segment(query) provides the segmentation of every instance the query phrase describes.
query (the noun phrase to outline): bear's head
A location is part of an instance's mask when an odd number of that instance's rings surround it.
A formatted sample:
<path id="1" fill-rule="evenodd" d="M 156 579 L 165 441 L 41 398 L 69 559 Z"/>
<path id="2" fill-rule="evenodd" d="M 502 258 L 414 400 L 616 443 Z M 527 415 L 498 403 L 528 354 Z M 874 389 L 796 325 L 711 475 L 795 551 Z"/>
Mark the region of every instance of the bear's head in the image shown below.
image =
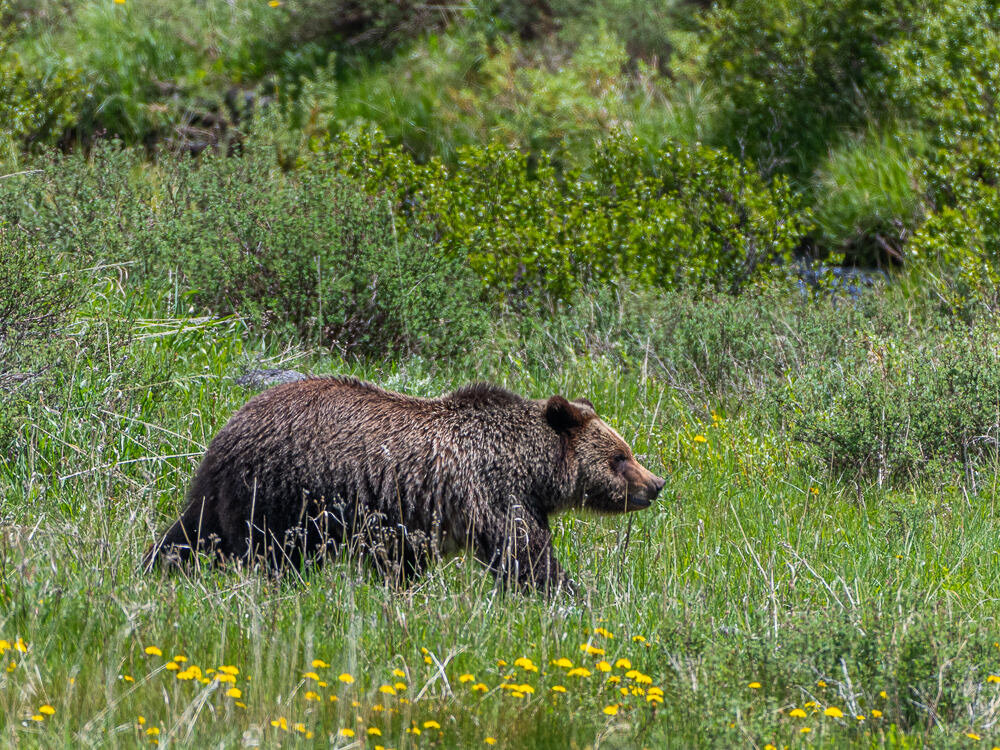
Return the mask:
<path id="1" fill-rule="evenodd" d="M 545 420 L 565 441 L 567 452 L 576 476 L 576 485 L 572 500 L 574 505 L 598 512 L 617 513 L 647 509 L 663 487 L 665 480 L 653 474 L 636 460 L 630 447 L 616 431 L 599 418 L 593 405 L 585 399 L 570 401 L 557 394 L 544 403 Z"/>

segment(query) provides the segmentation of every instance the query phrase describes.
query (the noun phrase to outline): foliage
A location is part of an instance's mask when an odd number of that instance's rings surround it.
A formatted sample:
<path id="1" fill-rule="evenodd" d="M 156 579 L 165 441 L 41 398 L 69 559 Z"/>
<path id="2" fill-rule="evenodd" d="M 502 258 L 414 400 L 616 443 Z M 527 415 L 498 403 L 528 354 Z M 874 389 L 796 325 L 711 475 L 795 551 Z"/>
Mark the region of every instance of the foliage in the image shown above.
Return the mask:
<path id="1" fill-rule="evenodd" d="M 415 219 L 436 226 L 443 248 L 466 255 L 492 295 L 567 297 L 575 288 L 622 278 L 667 289 L 679 285 L 738 289 L 765 272 L 769 264 L 786 260 L 808 220 L 784 180 L 765 185 L 750 166 L 723 152 L 673 143 L 651 154 L 633 139 L 618 134 L 598 143 L 590 157 L 588 170 L 571 169 L 560 175 L 554 163 L 544 155 L 534 159 L 496 144 L 462 149 L 453 169 L 436 160 L 419 166 L 375 133 L 342 144 L 341 161 L 374 192 L 388 186 L 397 204 Z"/>
<path id="2" fill-rule="evenodd" d="M 845 257 L 853 264 L 871 266 L 902 262 L 903 246 L 922 216 L 922 187 L 919 182 L 918 168 L 922 137 L 919 133 L 899 133 L 887 134 L 869 133 L 833 150 L 817 169 L 813 190 L 816 197 L 815 213 L 818 246 L 835 254 L 834 259 Z"/>
<path id="3" fill-rule="evenodd" d="M 54 247 L 89 247 L 105 262 L 126 264 L 134 278 L 158 288 L 179 285 L 189 305 L 222 314 L 239 313 L 247 323 L 284 331 L 286 326 L 311 342 L 347 351 L 373 354 L 413 352 L 456 354 L 481 333 L 487 311 L 476 303 L 477 284 L 464 262 L 443 256 L 417 227 L 398 240 L 390 205 L 363 195 L 327 163 L 318 159 L 292 173 L 281 173 L 270 149 L 249 147 L 239 160 L 207 155 L 200 163 L 179 157 L 163 158 L 149 180 L 137 175 L 138 153 L 102 147 L 91 162 L 76 156 L 43 164 L 46 174 L 34 192 L 6 196 L 7 211 Z"/>
<path id="4" fill-rule="evenodd" d="M 731 108 L 716 137 L 738 152 L 744 150 L 768 174 L 779 171 L 805 181 L 831 142 L 836 142 L 841 130 L 861 128 L 886 97 L 893 70 L 884 52 L 886 43 L 908 32 L 912 10 L 909 0 L 846 0 L 834 3 L 817 0 L 784 0 L 763 5 L 753 0 L 737 0 L 716 5 L 705 17 L 706 30 L 704 70 L 728 101 Z"/>

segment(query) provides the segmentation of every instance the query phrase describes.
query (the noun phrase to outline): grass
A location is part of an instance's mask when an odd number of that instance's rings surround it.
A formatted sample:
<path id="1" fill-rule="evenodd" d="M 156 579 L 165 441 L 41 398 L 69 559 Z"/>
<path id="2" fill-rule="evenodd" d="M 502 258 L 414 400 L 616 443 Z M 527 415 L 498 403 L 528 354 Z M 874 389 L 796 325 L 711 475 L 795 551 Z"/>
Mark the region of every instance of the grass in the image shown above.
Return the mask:
<path id="1" fill-rule="evenodd" d="M 174 296 L 109 285 L 92 312 L 133 309 L 130 337 L 122 348 L 109 338 L 98 362 L 79 358 L 63 380 L 64 408 L 38 402 L 28 411 L 18 448 L 0 462 L 0 643 L 0 743 L 22 747 L 139 745 L 232 746 L 267 744 L 409 747 L 496 747 L 772 746 L 964 747 L 993 739 L 1000 706 L 996 581 L 998 577 L 996 487 L 981 489 L 980 496 L 919 484 L 891 490 L 815 470 L 791 435 L 723 402 L 698 404 L 647 362 L 598 353 L 570 356 L 512 355 L 485 342 L 482 361 L 459 371 L 425 360 L 353 364 L 249 334 L 237 318 L 176 318 Z M 349 372 L 418 395 L 434 395 L 482 377 L 538 398 L 556 392 L 589 397 L 669 486 L 652 509 L 624 519 L 566 515 L 556 523 L 556 552 L 583 588 L 578 601 L 498 594 L 485 571 L 466 556 L 449 559 L 407 591 L 389 590 L 359 561 L 343 560 L 276 581 L 259 573 L 204 567 L 187 576 L 144 576 L 138 569 L 142 552 L 179 512 L 186 484 L 211 436 L 250 395 L 231 378 L 250 366 L 294 367 L 316 373 Z"/>

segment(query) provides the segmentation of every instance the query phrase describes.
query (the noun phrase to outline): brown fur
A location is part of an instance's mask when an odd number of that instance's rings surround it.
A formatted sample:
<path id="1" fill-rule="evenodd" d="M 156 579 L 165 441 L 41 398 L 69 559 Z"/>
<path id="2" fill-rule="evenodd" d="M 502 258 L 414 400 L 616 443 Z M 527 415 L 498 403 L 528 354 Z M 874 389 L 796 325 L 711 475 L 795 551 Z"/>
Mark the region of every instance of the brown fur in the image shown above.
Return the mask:
<path id="1" fill-rule="evenodd" d="M 360 547 L 384 573 L 401 580 L 420 572 L 429 560 L 460 548 L 468 548 L 503 581 L 550 590 L 572 586 L 553 555 L 548 519 L 552 513 L 576 507 L 616 513 L 648 507 L 664 483 L 639 464 L 621 437 L 599 418 L 591 402 L 554 396 L 546 400 L 528 400 L 495 386 L 480 383 L 439 398 L 423 399 L 393 392 L 350 378 L 316 378 L 274 387 L 252 399 L 229 420 L 211 443 L 190 487 L 188 508 L 144 558 L 148 570 L 162 560 L 177 562 L 190 558 L 194 549 L 213 550 L 224 558 L 265 560 L 275 568 L 325 556 L 344 545 Z"/>

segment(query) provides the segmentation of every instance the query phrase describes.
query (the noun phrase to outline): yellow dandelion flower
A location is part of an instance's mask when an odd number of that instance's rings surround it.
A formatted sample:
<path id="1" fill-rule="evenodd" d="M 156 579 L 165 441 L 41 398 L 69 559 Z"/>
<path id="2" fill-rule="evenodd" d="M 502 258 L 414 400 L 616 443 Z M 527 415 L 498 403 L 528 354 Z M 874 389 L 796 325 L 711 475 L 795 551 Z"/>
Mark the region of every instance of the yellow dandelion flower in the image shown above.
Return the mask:
<path id="1" fill-rule="evenodd" d="M 886 691 L 882 690 L 881 692 L 880 690 L 879 696 L 884 699 L 887 699 L 887 695 Z"/>
<path id="2" fill-rule="evenodd" d="M 235 701 L 234 705 L 241 708 L 245 709 L 247 708 L 246 704 L 240 701 Z"/>
<path id="3" fill-rule="evenodd" d="M 535 689 L 532 685 L 526 684 L 521 684 L 517 686 L 518 691 L 529 695 L 535 693 Z"/>
<path id="4" fill-rule="evenodd" d="M 472 686 L 471 690 L 485 693 L 489 689 L 486 685 L 482 683 L 477 683 Z"/>
<path id="5" fill-rule="evenodd" d="M 180 669 L 179 665 L 175 661 L 170 661 L 165 665 L 164 669 L 171 671 L 176 671 Z"/>
<path id="6" fill-rule="evenodd" d="M 592 673 L 586 668 L 579 667 L 569 670 L 567 673 L 568 676 L 572 676 L 589 677 Z"/>
<path id="7" fill-rule="evenodd" d="M 500 667 L 504 667 L 508 666 L 506 661 L 502 659 L 498 659 L 496 664 Z"/>
<path id="8" fill-rule="evenodd" d="M 162 650 L 155 646 L 148 646 L 143 650 L 147 655 L 154 656 L 162 656 Z"/>
<path id="9" fill-rule="evenodd" d="M 803 709 L 799 708 L 795 708 L 790 711 L 789 714 L 792 717 L 801 718 L 805 718 L 807 715 Z"/>
<path id="10" fill-rule="evenodd" d="M 989 683 L 1000 683 L 1000 676 L 996 675 L 990 674 L 987 679 L 988 684 Z"/>
<path id="11" fill-rule="evenodd" d="M 856 719 L 860 722 L 862 722 L 866 720 L 866 717 L 863 715 L 858 714 L 860 715 L 856 715 Z"/>
<path id="12" fill-rule="evenodd" d="M 423 659 L 425 663 L 429 665 L 433 663 L 433 659 L 429 656 L 424 656 Z"/>
<path id="13" fill-rule="evenodd" d="M 966 735 L 969 738 L 977 741 L 981 739 L 981 738 L 978 734 L 970 732 L 967 732 Z"/>
<path id="14" fill-rule="evenodd" d="M 304 734 L 306 733 L 306 728 L 304 724 L 300 722 L 293 725 L 294 730 Z"/>
<path id="15" fill-rule="evenodd" d="M 663 697 L 658 694 L 651 693 L 646 696 L 647 703 L 663 703 Z"/>
<path id="16" fill-rule="evenodd" d="M 187 669 L 177 672 L 176 677 L 178 680 L 182 680 L 186 681 L 194 679 L 195 676 L 194 673 Z"/>
<path id="17" fill-rule="evenodd" d="M 613 716 L 618 714 L 620 706 L 620 704 L 612 704 L 604 707 L 603 712 L 604 714 Z"/>
<path id="18" fill-rule="evenodd" d="M 304 696 L 305 700 L 310 701 L 320 701 L 321 697 L 316 692 L 312 691 L 307 691 Z"/>
<path id="19" fill-rule="evenodd" d="M 496 739 L 490 736 L 485 738 L 484 739 L 485 744 L 490 745 L 495 745 L 497 741 Z"/>
<path id="20" fill-rule="evenodd" d="M 146 723 L 146 720 L 144 716 L 140 715 L 137 718 L 137 722 L 140 726 Z"/>
<path id="21" fill-rule="evenodd" d="M 645 696 L 645 689 L 638 687 L 633 687 L 630 692 L 632 696 Z"/>
<path id="22" fill-rule="evenodd" d="M 6 669 L 7 672 L 9 673 L 13 672 L 16 668 L 17 666 L 16 662 L 12 661 L 10 661 Z"/>
<path id="23" fill-rule="evenodd" d="M 279 7 L 282 3 L 281 0 L 269 0 L 268 4 L 270 8 L 275 8 Z M 121 1 L 124 2 L 124 0 Z"/>
<path id="24" fill-rule="evenodd" d="M 553 660 L 550 663 L 554 666 L 569 669 L 573 667 L 572 662 L 568 658 L 563 657 Z"/>
<path id="25" fill-rule="evenodd" d="M 564 686 L 560 685 L 554 685 L 556 686 L 552 686 L 551 691 L 557 693 L 565 693 L 568 691 L 567 690 Z"/>
<path id="26" fill-rule="evenodd" d="M 623 686 L 624 687 L 619 688 L 619 691 L 623 697 L 628 697 L 629 693 L 629 689 L 628 688 Z"/>
<path id="27" fill-rule="evenodd" d="M 303 678 L 306 679 L 311 679 L 317 681 L 320 679 L 318 673 L 311 671 L 304 673 Z"/>
<path id="28" fill-rule="evenodd" d="M 824 710 L 824 715 L 836 718 L 842 718 L 844 714 L 843 714 L 842 710 L 836 707 L 830 706 Z"/>
<path id="29" fill-rule="evenodd" d="M 764 750 L 777 750 L 776 746 L 770 743 L 769 743 L 764 746 Z"/>
<path id="30" fill-rule="evenodd" d="M 613 634 L 609 632 L 609 631 L 602 627 L 594 628 L 594 634 L 601 635 L 607 638 L 612 639 L 614 638 Z"/>
<path id="31" fill-rule="evenodd" d="M 760 689 L 761 687 L 761 683 L 759 682 L 754 681 L 754 682 L 749 683 L 748 687 L 751 689 Z"/>
<path id="32" fill-rule="evenodd" d="M 423 729 L 440 729 L 441 727 L 437 721 L 433 720 L 423 721 Z"/>
<path id="33" fill-rule="evenodd" d="M 809 727 L 803 727 L 800 729 L 800 733 L 805 734 L 806 734 L 812 731 L 813 730 Z"/>
<path id="34" fill-rule="evenodd" d="M 44 717 L 40 714 L 36 714 L 31 716 L 31 720 L 33 721 L 40 722 L 44 721 Z"/>
<path id="35" fill-rule="evenodd" d="M 663 689 L 657 686 L 651 686 L 647 691 L 651 694 L 663 695 Z"/>
<path id="36" fill-rule="evenodd" d="M 237 699 L 242 697 L 242 692 L 239 688 L 233 687 L 226 691 L 226 695 L 229 697 L 235 698 Z"/>
<path id="37" fill-rule="evenodd" d="M 653 679 L 649 676 L 641 673 L 635 677 L 635 681 L 639 684 L 651 684 Z"/>
<path id="38" fill-rule="evenodd" d="M 315 668 L 327 668 L 331 665 L 320 659 L 314 659 L 311 663 L 311 667 Z"/>
<path id="39" fill-rule="evenodd" d="M 607 682 L 610 684 L 616 684 L 620 683 L 621 679 L 620 676 L 614 675 L 612 675 L 608 677 Z"/>
<path id="40" fill-rule="evenodd" d="M 401 682 L 397 682 L 395 683 L 394 684 L 394 688 L 398 691 L 404 691 L 407 689 L 407 685 L 405 683 Z"/>
<path id="41" fill-rule="evenodd" d="M 822 688 L 827 686 L 827 683 L 823 680 L 818 680 L 816 684 L 817 684 L 817 686 Z"/>
<path id="42" fill-rule="evenodd" d="M 819 494 L 819 490 L 816 486 L 812 486 L 809 488 L 809 492 L 814 495 L 818 495 Z"/>
<path id="43" fill-rule="evenodd" d="M 874 718 L 879 718 L 883 715 L 881 711 L 877 709 L 873 709 L 871 712 L 871 716 Z"/>
<path id="44" fill-rule="evenodd" d="M 396 695 L 396 689 L 390 685 L 381 685 L 379 688 L 379 692 L 388 695 Z"/>
<path id="45" fill-rule="evenodd" d="M 400 678 L 406 678 L 406 673 L 402 670 L 397 668 L 393 670 L 392 674 L 397 677 Z"/>
<path id="46" fill-rule="evenodd" d="M 416 726 L 412 726 L 412 727 L 406 729 L 406 732 L 412 734 L 419 736 L 421 732 L 420 728 Z"/>
<path id="47" fill-rule="evenodd" d="M 329 697 L 329 701 L 332 702 L 338 702 L 339 698 L 335 695 L 330 695 Z"/>
<path id="48" fill-rule="evenodd" d="M 459 676 L 459 683 L 475 682 L 475 676 L 469 673 L 465 673 Z"/>
<path id="49" fill-rule="evenodd" d="M 629 659 L 623 657 L 618 659 L 614 664 L 615 668 L 621 669 L 632 670 L 632 665 Z"/>
<path id="50" fill-rule="evenodd" d="M 121 675 L 120 677 L 123 681 L 128 682 L 134 682 L 134 678 L 132 676 L 125 674 L 127 675 Z"/>
<path id="51" fill-rule="evenodd" d="M 376 712 L 383 712 L 385 709 L 384 705 L 380 704 L 376 704 L 372 706 L 372 710 Z"/>
<path id="52" fill-rule="evenodd" d="M 807 708 L 813 708 L 817 707 L 818 704 L 814 701 L 809 701 L 803 705 Z"/>
<path id="53" fill-rule="evenodd" d="M 126 0 L 113 0 L 114 4 L 124 5 L 126 2 Z"/>
<path id="54" fill-rule="evenodd" d="M 222 665 L 218 667 L 218 671 L 222 673 L 230 675 L 235 677 L 239 674 L 239 670 L 237 667 L 230 665 Z"/>
<path id="55" fill-rule="evenodd" d="M 538 672 L 539 670 L 537 666 L 532 661 L 532 660 L 526 657 L 521 657 L 514 661 L 514 665 L 530 672 Z"/>
<path id="56" fill-rule="evenodd" d="M 376 727 L 369 727 L 367 730 L 367 734 L 370 736 L 382 736 L 382 733 L 380 729 Z"/>
<path id="57" fill-rule="evenodd" d="M 188 661 L 187 657 L 183 655 L 175 655 L 172 660 L 178 663 L 183 663 Z"/>
<path id="58" fill-rule="evenodd" d="M 700 434 L 696 434 L 692 440 L 696 443 L 708 443 L 707 439 L 704 435 Z"/>
<path id="59" fill-rule="evenodd" d="M 594 647 L 589 644 L 585 643 L 580 645 L 580 650 L 590 655 L 603 656 L 605 655 L 605 650 L 601 648 Z"/>
<path id="60" fill-rule="evenodd" d="M 612 667 L 610 663 L 605 660 L 601 660 L 595 665 L 598 671 L 607 673 L 611 671 Z"/>
<path id="61" fill-rule="evenodd" d="M 509 694 L 511 697 L 519 699 L 524 697 L 525 694 L 519 691 L 515 690 L 516 691 L 511 691 Z"/>
<path id="62" fill-rule="evenodd" d="M 54 715 L 56 711 L 51 705 L 45 704 L 38 708 L 39 713 L 49 716 Z"/>
<path id="63" fill-rule="evenodd" d="M 18 637 L 15 642 L 14 649 L 22 653 L 27 653 L 28 649 L 28 645 L 22 638 Z"/>
<path id="64" fill-rule="evenodd" d="M 5 639 L 0 639 L 0 656 L 5 652 L 11 648 L 10 642 Z"/>
<path id="65" fill-rule="evenodd" d="M 356 700 L 352 700 L 351 704 L 352 706 L 353 707 L 358 708 L 362 705 Z"/>
<path id="66" fill-rule="evenodd" d="M 287 731 L 288 727 L 287 721 L 285 717 L 279 717 L 279 718 L 270 722 L 271 726 Z"/>
<path id="67" fill-rule="evenodd" d="M 341 728 L 338 733 L 340 737 L 350 738 L 354 738 L 355 734 L 354 730 L 347 728 Z"/>
<path id="68" fill-rule="evenodd" d="M 215 674 L 213 679 L 221 683 L 235 684 L 236 679 L 233 675 L 222 673 Z"/>
<path id="69" fill-rule="evenodd" d="M 636 635 L 632 637 L 632 641 L 635 642 L 644 643 L 646 642 L 646 638 L 644 636 L 640 635 Z"/>
<path id="70" fill-rule="evenodd" d="M 146 735 L 154 736 L 158 736 L 160 733 L 160 729 L 157 727 L 149 727 L 145 732 Z"/>

